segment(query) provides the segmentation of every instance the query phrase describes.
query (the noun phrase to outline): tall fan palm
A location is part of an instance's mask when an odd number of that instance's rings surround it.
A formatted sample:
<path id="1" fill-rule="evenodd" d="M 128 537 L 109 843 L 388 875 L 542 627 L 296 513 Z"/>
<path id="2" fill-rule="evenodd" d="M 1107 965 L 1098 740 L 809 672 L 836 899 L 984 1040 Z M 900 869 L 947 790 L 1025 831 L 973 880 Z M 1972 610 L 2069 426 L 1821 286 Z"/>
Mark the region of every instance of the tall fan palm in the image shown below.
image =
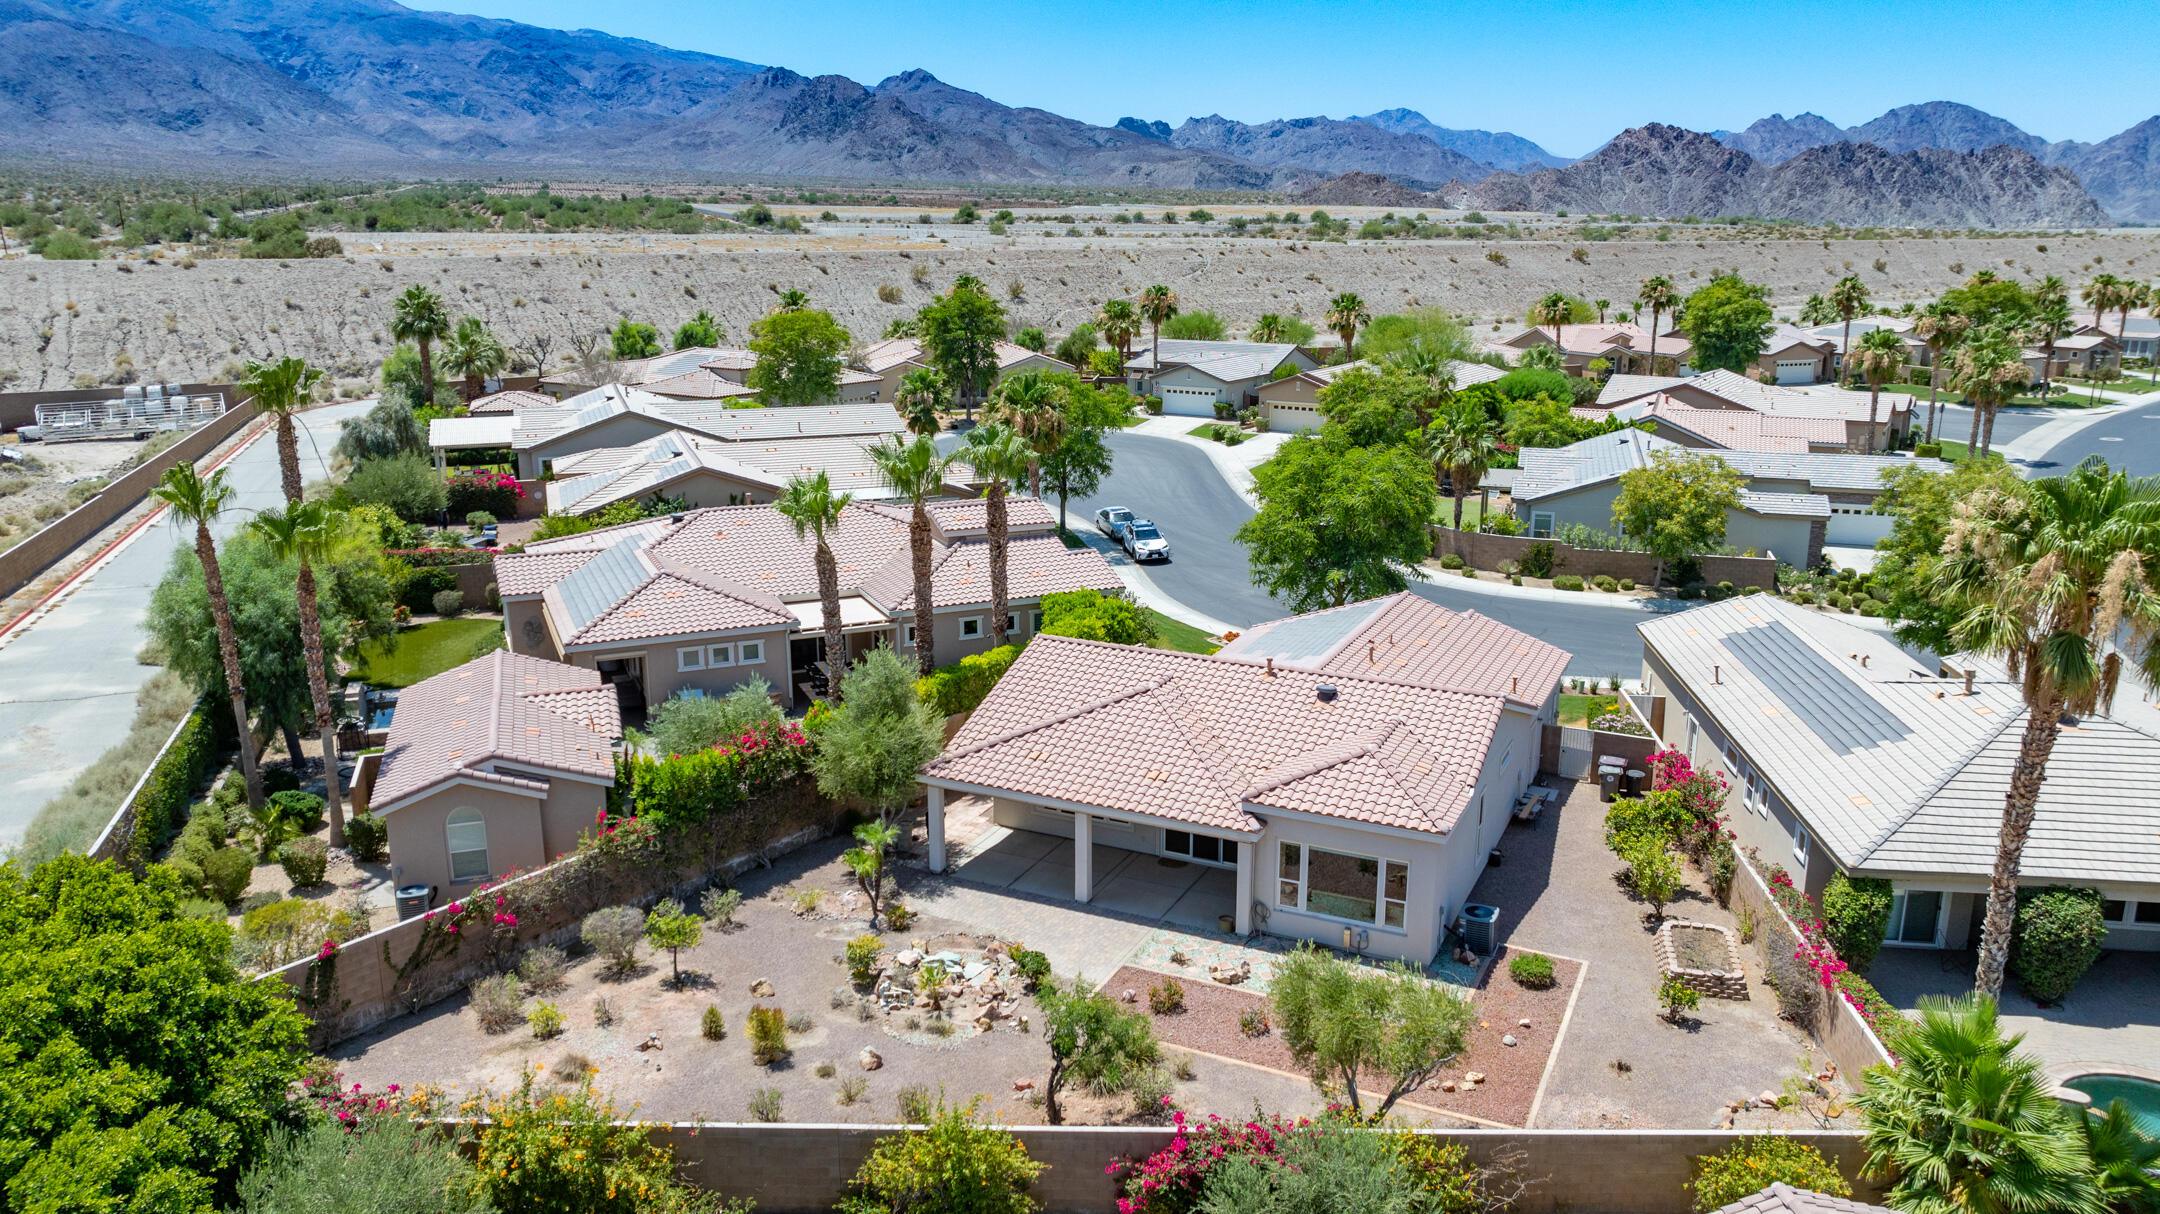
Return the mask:
<path id="1" fill-rule="evenodd" d="M 1434 344 L 1418 339 L 1394 354 L 1389 361 L 1419 383 L 1418 423 L 1421 427 L 1430 425 L 1439 409 L 1451 394 L 1454 386 L 1454 361 Z"/>
<path id="2" fill-rule="evenodd" d="M 195 525 L 195 549 L 204 573 L 205 586 L 214 619 L 231 708 L 240 744 L 240 759 L 249 805 L 258 809 L 263 805 L 263 785 L 250 735 L 249 720 L 236 630 L 210 525 L 220 515 L 232 491 L 221 470 L 204 479 L 190 463 L 183 462 L 168 469 L 152 492 L 172 509 L 176 516 Z"/>
<path id="3" fill-rule="evenodd" d="M 500 374 L 509 364 L 509 352 L 501 341 L 477 316 L 466 316 L 461 319 L 445 342 L 442 357 L 444 369 L 462 380 L 460 395 L 468 404 L 481 394 L 484 380 Z"/>
<path id="4" fill-rule="evenodd" d="M 389 330 L 394 340 L 416 342 L 420 358 L 424 399 L 416 404 L 424 406 L 434 402 L 435 378 L 431 344 L 451 334 L 451 321 L 440 297 L 426 286 L 415 284 L 396 298 Z"/>
<path id="5" fill-rule="evenodd" d="M 1289 330 L 1288 321 L 1279 313 L 1264 313 L 1258 317 L 1247 335 L 1250 341 L 1266 343 L 1276 343 L 1286 341 Z"/>
<path id="6" fill-rule="evenodd" d="M 2105 313 L 2116 308 L 2123 280 L 2111 273 L 2102 273 L 2095 276 L 2082 287 L 2080 293 L 2081 300 L 2093 310 L 2096 327 L 2103 325 Z"/>
<path id="7" fill-rule="evenodd" d="M 1960 344 L 1971 326 L 1970 319 L 1937 301 L 1926 306 L 1915 319 L 1913 331 L 1924 339 L 1930 350 L 1930 393 L 1927 435 L 1931 441 L 1940 442 L 1938 404 L 1941 373 L 1949 352 Z"/>
<path id="8" fill-rule="evenodd" d="M 1570 319 L 1572 312 L 1572 303 L 1564 293 L 1552 292 L 1541 298 L 1531 309 L 1529 318 L 1533 324 L 1551 326 L 1553 333 L 1553 345 L 1561 351 L 1563 366 L 1565 359 L 1565 350 L 1563 340 L 1564 325 Z"/>
<path id="9" fill-rule="evenodd" d="M 1121 368 L 1131 360 L 1131 342 L 1137 336 L 1141 320 L 1131 301 L 1113 298 L 1104 303 L 1097 314 L 1098 331 L 1106 344 L 1117 349 Z"/>
<path id="10" fill-rule="evenodd" d="M 338 538 L 340 518 L 326 502 L 295 502 L 282 511 L 262 510 L 247 526 L 279 557 L 297 562 L 296 592 L 302 642 L 316 724 L 322 748 L 325 789 L 330 826 L 330 847 L 344 847 L 343 803 L 339 787 L 339 763 L 329 689 L 315 566 L 326 561 Z"/>
<path id="11" fill-rule="evenodd" d="M 1448 409 L 1422 432 L 1425 456 L 1434 464 L 1436 476 L 1444 470 L 1450 482 L 1455 530 L 1462 530 L 1463 503 L 1467 488 L 1480 484 L 1500 454 L 1492 421 L 1482 404 L 1474 402 L 1461 402 Z"/>
<path id="12" fill-rule="evenodd" d="M 990 565 L 992 641 L 995 646 L 1005 646 L 1009 629 L 1009 524 L 1006 498 L 1009 484 L 1040 469 L 1034 453 L 1010 425 L 992 421 L 969 432 L 963 457 L 984 482 Z"/>
<path id="13" fill-rule="evenodd" d="M 1992 997 L 1971 994 L 1952 1000 L 1923 996 L 1918 1020 L 1889 1022 L 1886 1043 L 1901 1062 L 1895 1067 L 1873 1067 L 1852 1103 L 1861 1113 L 1869 1173 L 1894 1178 L 1887 1195 L 1890 1206 L 1907 1214 L 2103 1214 L 2107 1207 L 2093 1181 L 2083 1133 L 2063 1104 L 2052 1095 L 2039 1059 L 2019 1050 L 2023 1035 L 2003 1036 Z"/>
<path id="14" fill-rule="evenodd" d="M 941 431 L 938 411 L 947 405 L 950 395 L 947 383 L 942 373 L 933 367 L 922 367 L 907 373 L 903 378 L 895 395 L 894 404 L 910 432 L 920 435 L 935 435 Z"/>
<path id="15" fill-rule="evenodd" d="M 2073 330 L 2072 314 L 2066 299 L 2044 297 L 2037 300 L 2033 312 L 2025 320 L 2024 341 L 2042 346 L 2043 352 L 2041 392 L 2045 397 L 2051 377 L 2055 349 L 2059 340 Z"/>
<path id="16" fill-rule="evenodd" d="M 2146 582 L 2147 562 L 2160 553 L 2160 481 L 2114 473 L 2094 456 L 2063 477 L 2031 481 L 2014 493 L 1986 489 L 1959 503 L 1930 589 L 1959 615 L 1950 632 L 1957 645 L 2002 659 L 2019 678 L 2027 715 L 2006 794 L 1984 924 L 1976 987 L 1991 996 L 1999 992 L 2010 946 L 2019 868 L 2043 780 L 2065 716 L 2109 709 L 2127 663 L 2147 688 L 2160 684 L 2160 654 L 2150 642 L 2160 630 L 2160 600 Z"/>
<path id="17" fill-rule="evenodd" d="M 1176 293 L 1166 286 L 1152 284 L 1141 293 L 1138 305 L 1139 310 L 1151 326 L 1153 342 L 1152 357 L 1159 373 L 1160 367 L 1159 347 L 1161 326 L 1178 312 L 1179 303 Z"/>
<path id="18" fill-rule="evenodd" d="M 1866 381 L 1870 394 L 1870 415 L 1864 448 L 1871 453 L 1877 449 L 1876 426 L 1881 386 L 1895 378 L 1904 370 L 1907 350 L 1903 337 L 1890 329 L 1875 329 L 1864 334 L 1858 347 L 1847 354 L 1851 369 Z"/>
<path id="19" fill-rule="evenodd" d="M 1677 308 L 1681 297 L 1669 277 L 1658 275 L 1643 279 L 1636 301 L 1638 307 L 1649 311 L 1651 315 L 1648 374 L 1656 374 L 1656 352 L 1661 316 Z"/>
<path id="20" fill-rule="evenodd" d="M 2030 380 L 2031 371 L 2022 359 L 2022 345 L 2016 333 L 2004 325 L 1991 325 L 1969 332 L 1953 359 L 1952 386 L 1962 392 L 1973 410 L 1972 433 L 1968 443 L 1968 453 L 1984 458 L 1991 449 L 1993 424 L 2000 407 Z"/>
<path id="21" fill-rule="evenodd" d="M 849 493 L 834 494 L 827 472 L 821 470 L 813 476 L 793 476 L 773 505 L 775 510 L 790 521 L 798 539 L 810 538 L 815 545 L 814 562 L 824 620 L 824 636 L 831 694 L 837 696 L 848 665 L 842 623 L 838 564 L 830 542 L 852 497 Z"/>
<path id="22" fill-rule="evenodd" d="M 1339 336 L 1342 342 L 1342 358 L 1346 361 L 1354 357 L 1354 341 L 1357 331 L 1372 319 L 1365 301 L 1355 293 L 1345 292 L 1337 295 L 1332 299 L 1324 316 L 1324 323 L 1329 330 Z"/>
<path id="23" fill-rule="evenodd" d="M 1869 292 L 1864 282 L 1857 275 L 1847 275 L 1834 284 L 1827 296 L 1827 301 L 1843 322 L 1843 331 L 1840 346 L 1841 357 L 1849 356 L 1852 351 L 1850 327 L 1853 318 L 1866 312 L 1870 304 Z"/>
<path id="24" fill-rule="evenodd" d="M 2118 325 L 2118 346 L 2126 343 L 2127 320 L 2133 310 L 2150 306 L 2155 302 L 2152 284 L 2127 280 L 2118 287 L 2115 302 L 2116 309 L 2121 313 Z"/>
<path id="25" fill-rule="evenodd" d="M 792 288 L 779 293 L 775 308 L 779 312 L 799 312 L 808 306 L 809 298 L 805 291 Z"/>
<path id="26" fill-rule="evenodd" d="M 1041 499 L 1041 467 L 1062 441 L 1065 427 L 1064 410 L 1066 395 L 1060 383 L 1047 372 L 1029 371 L 1011 376 L 1000 385 L 989 411 L 991 417 L 1009 426 L 1031 453 L 1027 472 L 1030 495 Z"/>
<path id="27" fill-rule="evenodd" d="M 918 671 L 925 678 L 935 669 L 933 622 L 932 531 L 926 503 L 943 492 L 946 472 L 955 457 L 941 454 L 930 436 L 917 436 L 910 442 L 892 434 L 867 450 L 880 473 L 896 493 L 911 504 L 910 541 Z"/>
<path id="28" fill-rule="evenodd" d="M 298 503 L 304 494 L 297 454 L 297 434 L 293 416 L 308 402 L 313 386 L 323 378 L 324 372 L 295 357 L 286 357 L 274 363 L 249 362 L 236 388 L 251 397 L 259 413 L 273 417 L 284 496 L 289 503 Z"/>

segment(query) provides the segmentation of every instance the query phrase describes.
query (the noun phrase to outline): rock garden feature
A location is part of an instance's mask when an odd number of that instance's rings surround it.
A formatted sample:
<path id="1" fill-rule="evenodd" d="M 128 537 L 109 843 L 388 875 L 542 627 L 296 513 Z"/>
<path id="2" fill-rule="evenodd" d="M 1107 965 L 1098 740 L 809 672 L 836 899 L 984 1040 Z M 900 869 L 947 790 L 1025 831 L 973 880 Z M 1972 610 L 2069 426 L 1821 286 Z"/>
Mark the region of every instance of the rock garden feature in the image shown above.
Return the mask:
<path id="1" fill-rule="evenodd" d="M 1705 996 L 1743 1001 L 1749 998 L 1744 967 L 1740 958 L 1737 934 L 1731 928 L 1690 920 L 1671 919 L 1664 922 L 1656 935 L 1655 953 L 1660 973 Z"/>

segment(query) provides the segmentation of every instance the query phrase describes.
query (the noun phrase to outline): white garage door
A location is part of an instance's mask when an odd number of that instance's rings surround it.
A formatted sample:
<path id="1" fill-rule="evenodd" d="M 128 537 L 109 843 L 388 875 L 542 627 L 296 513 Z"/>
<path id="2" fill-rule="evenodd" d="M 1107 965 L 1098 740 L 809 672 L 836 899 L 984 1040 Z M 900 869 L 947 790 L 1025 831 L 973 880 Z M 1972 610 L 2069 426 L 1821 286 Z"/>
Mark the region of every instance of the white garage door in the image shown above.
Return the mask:
<path id="1" fill-rule="evenodd" d="M 1814 382 L 1818 364 L 1815 360 L 1793 361 L 1779 360 L 1776 364 L 1776 383 L 1781 384 L 1808 384 Z"/>
<path id="2" fill-rule="evenodd" d="M 1208 417 L 1215 417 L 1216 392 L 1205 389 L 1166 387 L 1162 389 L 1163 411 L 1167 414 Z"/>
<path id="3" fill-rule="evenodd" d="M 1275 432 L 1292 433 L 1315 431 L 1320 428 L 1323 418 L 1317 408 L 1276 404 L 1270 407 L 1270 430 Z"/>
<path id="4" fill-rule="evenodd" d="M 1894 518 L 1890 513 L 1873 511 L 1857 505 L 1832 505 L 1825 533 L 1825 543 L 1835 546 L 1857 546 L 1870 547 L 1890 534 Z"/>

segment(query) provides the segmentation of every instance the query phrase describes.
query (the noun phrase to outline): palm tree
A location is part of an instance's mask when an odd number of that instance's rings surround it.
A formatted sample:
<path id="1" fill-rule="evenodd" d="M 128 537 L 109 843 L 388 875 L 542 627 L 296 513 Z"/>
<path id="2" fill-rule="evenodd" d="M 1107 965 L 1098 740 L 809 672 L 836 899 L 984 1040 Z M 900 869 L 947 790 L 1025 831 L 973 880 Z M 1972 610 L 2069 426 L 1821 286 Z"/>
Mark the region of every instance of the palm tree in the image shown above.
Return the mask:
<path id="1" fill-rule="evenodd" d="M 1940 372 L 1948 352 L 1960 344 L 1972 325 L 1969 319 L 1938 301 L 1926 306 L 1915 320 L 1914 332 L 1923 338 L 1931 351 L 1930 366 L 1930 395 L 1927 434 L 1931 441 L 1940 442 L 1938 411 L 1938 387 L 1941 381 Z"/>
<path id="2" fill-rule="evenodd" d="M 966 461 L 986 483 L 985 493 L 990 565 L 992 645 L 1005 646 L 1010 625 L 1008 565 L 1009 529 L 1006 501 L 1008 484 L 1038 470 L 1035 454 L 1010 425 L 994 421 L 971 430 L 963 454 Z"/>
<path id="3" fill-rule="evenodd" d="M 442 360 L 444 369 L 462 379 L 460 394 L 468 404 L 481 394 L 484 380 L 501 373 L 509 361 L 508 349 L 478 317 L 468 315 L 460 319 L 454 330 L 445 341 Z"/>
<path id="4" fill-rule="evenodd" d="M 295 502 L 282 511 L 264 510 L 247 524 L 277 557 L 297 562 L 296 592 L 301 635 L 317 729 L 322 748 L 325 790 L 330 826 L 329 846 L 344 847 L 344 826 L 338 758 L 314 567 L 327 560 L 339 534 L 339 517 L 325 501 Z"/>
<path id="5" fill-rule="evenodd" d="M 2160 384 L 2160 348 L 2156 348 L 2155 355 L 2149 362 L 2150 378 L 2153 383 Z M 2160 319 L 2160 301 L 2156 301 L 2148 310 L 2148 316 L 2155 319 Z"/>
<path id="6" fill-rule="evenodd" d="M 808 304 L 809 300 L 806 292 L 792 288 L 779 293 L 775 310 L 782 313 L 802 311 Z"/>
<path id="7" fill-rule="evenodd" d="M 936 435 L 941 429 L 938 411 L 948 403 L 949 395 L 946 380 L 941 372 L 933 367 L 922 367 L 907 373 L 896 392 L 894 403 L 910 432 L 920 435 Z"/>
<path id="8" fill-rule="evenodd" d="M 1421 427 L 1430 425 L 1436 412 L 1452 392 L 1454 383 L 1453 360 L 1435 346 L 1421 339 L 1396 352 L 1388 361 L 1420 383 L 1422 387 L 1418 407 L 1418 423 Z"/>
<path id="9" fill-rule="evenodd" d="M 987 412 L 990 417 L 1009 426 L 1030 451 L 1027 472 L 1031 497 L 1041 498 L 1040 480 L 1041 467 L 1063 439 L 1065 394 L 1063 386 L 1046 371 L 1028 371 L 1011 376 L 1000 385 Z"/>
<path id="10" fill-rule="evenodd" d="M 2073 327 L 2072 316 L 2067 300 L 2062 298 L 2041 298 L 2026 321 L 2025 340 L 2041 345 L 2043 349 L 2043 361 L 2041 379 L 2041 394 L 2043 398 L 2047 395 L 2056 345 L 2060 338 L 2071 332 Z"/>
<path id="11" fill-rule="evenodd" d="M 303 359 L 288 356 L 274 363 L 249 362 L 237 387 L 252 398 L 258 412 L 274 418 L 283 492 L 288 503 L 298 503 L 302 498 L 304 490 L 297 455 L 297 436 L 293 415 L 308 402 L 312 387 L 323 378 L 324 372 L 309 366 Z"/>
<path id="12" fill-rule="evenodd" d="M 2153 1214 L 2160 1209 L 2160 1140 L 2144 1132 L 2135 1109 L 2125 1099 L 2116 1098 L 2104 1112 L 2095 1111 L 2084 1119 L 2085 1141 L 2098 1194 L 2109 1210 L 2135 1214 Z"/>
<path id="13" fill-rule="evenodd" d="M 1877 449 L 1875 428 L 1881 387 L 1901 373 L 1905 365 L 1907 350 L 1903 337 L 1892 330 L 1878 328 L 1864 334 L 1858 348 L 1848 356 L 1854 370 L 1866 380 L 1870 393 L 1870 416 L 1864 449 L 1871 454 Z"/>
<path id="14" fill-rule="evenodd" d="M 2103 326 L 2105 313 L 2116 308 L 2123 281 L 2112 273 L 2100 273 L 2081 288 L 2080 297 L 2093 311 L 2095 327 Z"/>
<path id="15" fill-rule="evenodd" d="M 1647 309 L 1651 315 L 1648 374 L 1656 375 L 1656 349 L 1660 326 L 1659 319 L 1662 314 L 1677 308 L 1681 297 L 1670 279 L 1662 274 L 1643 279 L 1636 303 L 1639 309 Z"/>
<path id="16" fill-rule="evenodd" d="M 1324 322 L 1328 329 L 1338 335 L 1342 342 L 1342 357 L 1346 361 L 1353 357 L 1354 338 L 1358 329 L 1369 322 L 1371 317 L 1365 301 L 1355 293 L 1343 292 L 1332 298 L 1324 317 Z"/>
<path id="17" fill-rule="evenodd" d="M 1270 343 L 1278 343 L 1287 340 L 1288 326 L 1284 316 L 1276 313 L 1265 313 L 1258 317 L 1248 334 L 1248 339 L 1255 342 Z"/>
<path id="18" fill-rule="evenodd" d="M 1610 306 L 1610 300 L 1598 299 L 1593 301 L 1593 306 L 1598 314 L 1598 323 L 1601 325 L 1605 323 L 1606 313 Z"/>
<path id="19" fill-rule="evenodd" d="M 1529 319 L 1533 325 L 1550 325 L 1553 331 L 1553 345 L 1561 351 L 1563 367 L 1565 362 L 1565 351 L 1562 339 L 1564 328 L 1572 313 L 1572 302 L 1564 293 L 1552 292 L 1541 298 L 1531 309 Z"/>
<path id="20" fill-rule="evenodd" d="M 2127 657 L 2139 664 L 2135 675 L 2149 688 L 2160 682 L 2160 652 L 2150 642 L 2160 630 L 2160 599 L 2145 584 L 2145 562 L 2160 551 L 2160 481 L 2114 473 L 2093 456 L 2063 477 L 2026 482 L 2019 491 L 1985 490 L 1961 501 L 1930 588 L 1958 615 L 1950 633 L 1957 645 L 2002 659 L 2020 678 L 2027 715 L 2006 796 L 1985 917 L 1976 987 L 1991 997 L 1999 992 L 2010 943 L 2021 858 L 2050 757 L 2065 717 L 2110 709 Z"/>
<path id="21" fill-rule="evenodd" d="M 1869 293 L 1863 281 L 1857 275 L 1848 275 L 1835 283 L 1828 293 L 1827 302 L 1843 322 L 1843 333 L 1839 349 L 1841 362 L 1840 378 L 1844 379 L 1842 360 L 1851 353 L 1850 328 L 1852 318 L 1865 312 L 1870 304 Z"/>
<path id="22" fill-rule="evenodd" d="M 932 532 L 926 502 L 938 496 L 944 489 L 945 474 L 955 457 L 941 454 L 930 436 L 920 435 L 906 442 L 897 435 L 890 435 L 867 451 L 889 487 L 911 504 L 910 540 L 918 670 L 926 678 L 935 668 L 933 621 Z"/>
<path id="23" fill-rule="evenodd" d="M 1861 1115 L 1868 1173 L 1895 1178 L 1886 1197 L 1892 1208 L 1912 1214 L 2006 1214 L 2047 1211 L 2068 1214 L 2103 1214 L 2106 1209 L 2091 1175 L 2091 1161 L 2075 1117 L 2052 1094 L 2039 1059 L 2019 1049 L 2023 1035 L 2002 1036 L 1993 998 L 1977 993 L 1953 999 L 1923 996 L 1917 1020 L 1891 1019 L 1884 1036 L 1900 1065 L 1871 1068 L 1853 1103 Z"/>
<path id="24" fill-rule="evenodd" d="M 232 491 L 222 469 L 203 479 L 192 465 L 184 461 L 167 470 L 152 492 L 181 518 L 196 525 L 195 548 L 204 573 L 205 585 L 218 635 L 220 655 L 240 746 L 240 759 L 250 808 L 259 809 L 264 804 L 262 782 L 252 741 L 237 636 L 210 525 L 222 511 Z"/>
<path id="25" fill-rule="evenodd" d="M 422 406 L 431 405 L 434 399 L 435 382 L 431 343 L 450 335 L 451 322 L 439 296 L 427 287 L 415 283 L 394 301 L 390 332 L 394 341 L 412 341 L 417 344 L 421 366 L 423 393 L 427 399 L 416 403 Z"/>
<path id="26" fill-rule="evenodd" d="M 1130 361 L 1132 340 L 1137 334 L 1141 320 L 1131 301 L 1119 299 L 1105 301 L 1097 315 L 1098 330 L 1105 343 L 1117 350 L 1121 368 Z"/>
<path id="27" fill-rule="evenodd" d="M 2118 286 L 2114 305 L 2121 315 L 2118 326 L 2118 346 L 2126 344 L 2127 319 L 2132 310 L 2150 306 L 2154 301 L 2152 284 L 2130 281 L 2125 281 Z"/>
<path id="28" fill-rule="evenodd" d="M 1991 449 L 1993 424 L 1999 407 L 2030 381 L 2031 370 L 2022 360 L 2022 345 L 2014 331 L 1999 323 L 1970 332 L 1953 359 L 1952 386 L 1962 392 L 1973 411 L 1972 432 L 1968 444 L 1968 454 L 1985 457 Z"/>
<path id="29" fill-rule="evenodd" d="M 827 472 L 820 470 L 813 476 L 791 477 L 781 495 L 772 503 L 775 510 L 792 523 L 797 539 L 813 539 L 815 547 L 814 564 L 819 585 L 830 694 L 837 697 L 848 664 L 843 632 L 838 564 L 829 542 L 852 498 L 848 493 L 834 494 Z"/>
<path id="30" fill-rule="evenodd" d="M 1174 291 L 1163 285 L 1151 285 L 1142 292 L 1139 299 L 1138 309 L 1151 326 L 1153 341 L 1151 356 L 1156 372 L 1160 373 L 1160 359 L 1159 355 L 1160 329 L 1165 322 L 1177 313 L 1179 304 L 1178 298 Z"/>
<path id="31" fill-rule="evenodd" d="M 1500 454 L 1491 418 L 1480 403 L 1464 401 L 1449 409 L 1423 431 L 1424 452 L 1435 468 L 1436 477 L 1444 469 L 1451 484 L 1455 530 L 1461 531 L 1465 487 L 1479 484 Z"/>

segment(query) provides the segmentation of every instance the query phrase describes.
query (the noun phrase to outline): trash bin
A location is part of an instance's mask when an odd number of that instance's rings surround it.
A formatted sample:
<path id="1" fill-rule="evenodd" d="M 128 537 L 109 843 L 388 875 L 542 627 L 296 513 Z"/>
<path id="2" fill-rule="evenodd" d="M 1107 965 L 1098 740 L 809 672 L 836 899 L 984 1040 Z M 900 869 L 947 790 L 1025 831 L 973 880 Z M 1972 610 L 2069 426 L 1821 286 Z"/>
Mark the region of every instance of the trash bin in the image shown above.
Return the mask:
<path id="1" fill-rule="evenodd" d="M 1621 775 L 1620 768 L 1602 768 L 1599 774 L 1600 780 L 1600 792 L 1601 800 L 1605 802 L 1611 802 L 1614 798 Z"/>
<path id="2" fill-rule="evenodd" d="M 425 884 L 399 886 L 395 892 L 399 920 L 412 918 L 425 913 L 430 909 L 433 893 L 433 886 Z"/>
<path id="3" fill-rule="evenodd" d="M 1644 770 L 1631 768 L 1625 771 L 1627 782 L 1627 792 L 1629 796 L 1640 796 L 1643 790 Z"/>

